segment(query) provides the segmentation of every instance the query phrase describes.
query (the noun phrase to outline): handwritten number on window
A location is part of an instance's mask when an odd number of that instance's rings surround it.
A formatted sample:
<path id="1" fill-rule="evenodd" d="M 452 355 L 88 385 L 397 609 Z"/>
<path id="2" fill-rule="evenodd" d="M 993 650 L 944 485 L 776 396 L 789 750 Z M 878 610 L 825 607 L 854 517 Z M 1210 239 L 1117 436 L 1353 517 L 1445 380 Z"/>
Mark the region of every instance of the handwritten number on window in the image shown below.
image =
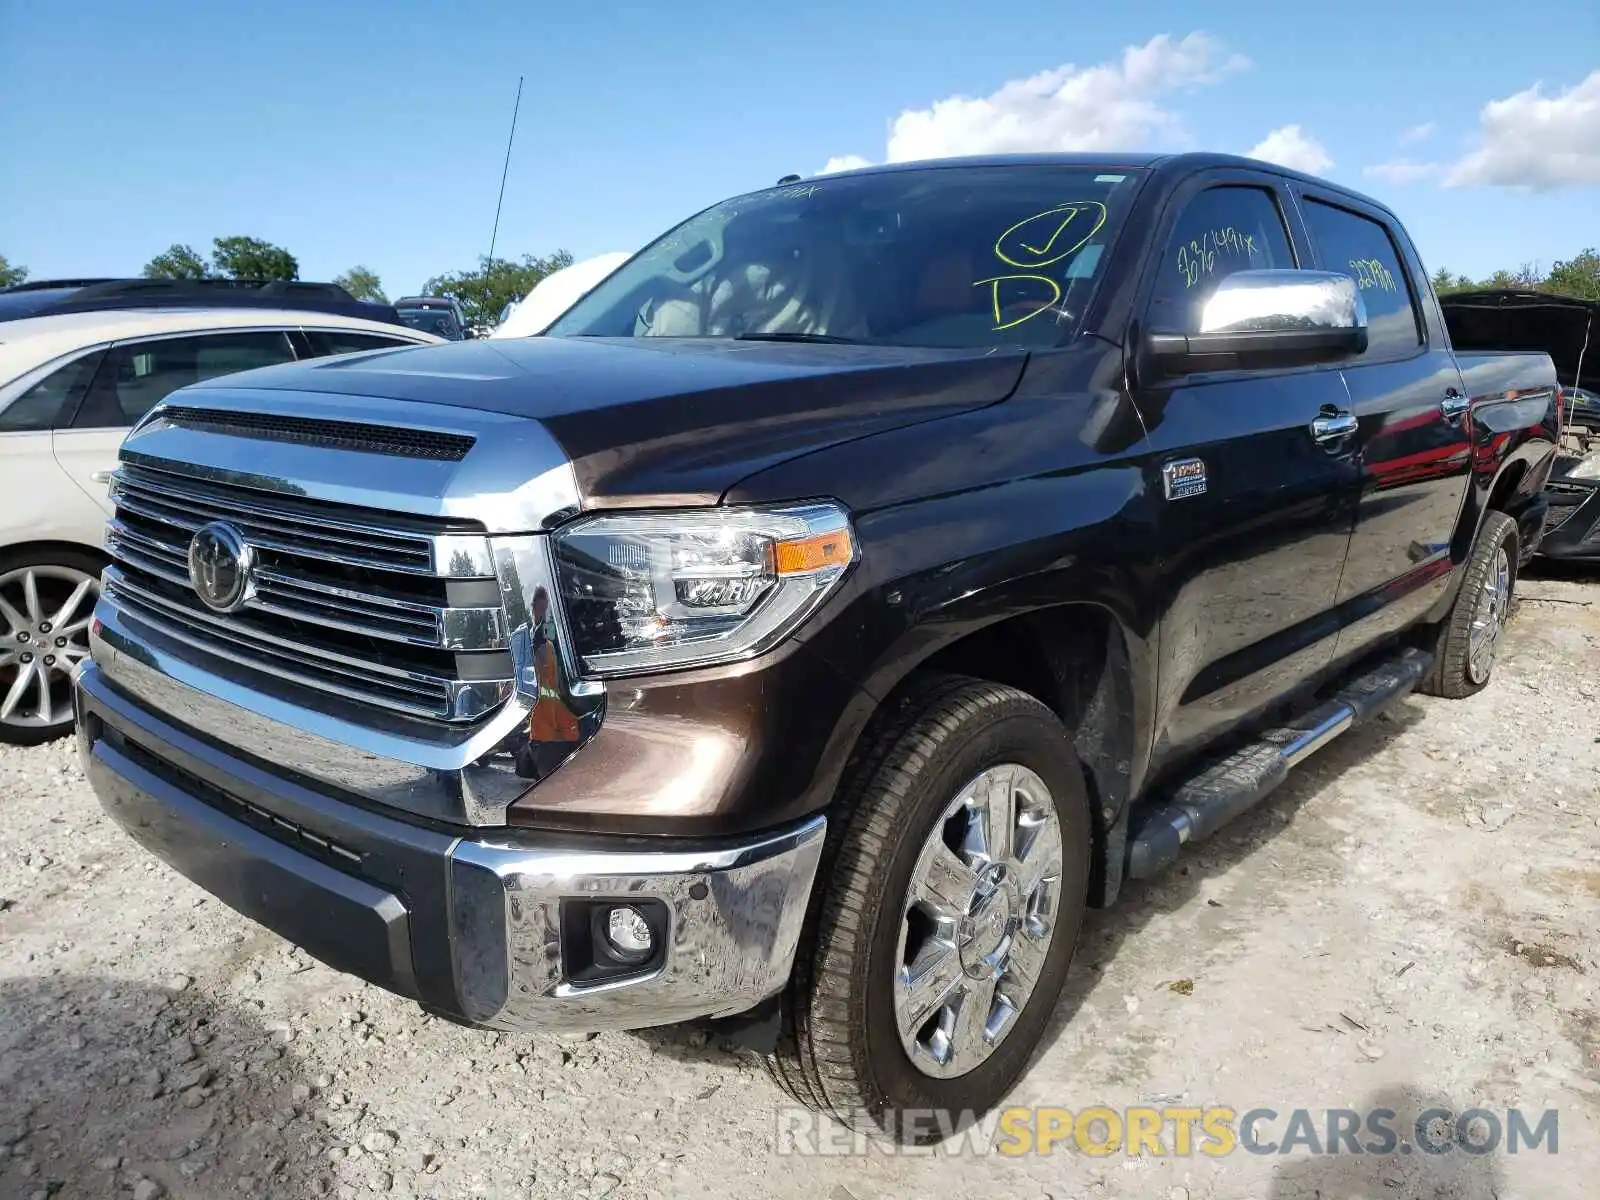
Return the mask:
<path id="1" fill-rule="evenodd" d="M 1187 289 L 1192 289 L 1217 271 L 1219 262 L 1229 259 L 1243 259 L 1246 265 L 1252 265 L 1259 250 L 1252 235 L 1242 233 L 1233 226 L 1203 231 L 1200 236 L 1180 245 L 1177 251 L 1174 264 Z"/>
<path id="2" fill-rule="evenodd" d="M 1398 292 L 1398 287 L 1392 274 L 1381 261 L 1373 258 L 1351 259 L 1348 264 L 1360 290 L 1371 291 Z"/>

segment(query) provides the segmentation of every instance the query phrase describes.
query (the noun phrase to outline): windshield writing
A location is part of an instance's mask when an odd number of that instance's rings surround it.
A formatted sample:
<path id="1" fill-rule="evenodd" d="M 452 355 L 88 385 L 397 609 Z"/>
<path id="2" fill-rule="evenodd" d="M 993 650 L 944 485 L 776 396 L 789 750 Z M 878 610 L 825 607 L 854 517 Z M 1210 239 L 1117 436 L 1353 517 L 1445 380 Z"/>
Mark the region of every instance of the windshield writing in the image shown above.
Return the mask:
<path id="1" fill-rule="evenodd" d="M 1105 249 L 1116 229 L 1137 175 L 1098 175 L 1091 168 L 1030 165 L 976 168 L 938 167 L 818 180 L 739 197 L 705 211 L 666 235 L 596 288 L 549 329 L 552 336 L 773 338 L 942 347 L 1060 343 L 1075 333 Z"/>

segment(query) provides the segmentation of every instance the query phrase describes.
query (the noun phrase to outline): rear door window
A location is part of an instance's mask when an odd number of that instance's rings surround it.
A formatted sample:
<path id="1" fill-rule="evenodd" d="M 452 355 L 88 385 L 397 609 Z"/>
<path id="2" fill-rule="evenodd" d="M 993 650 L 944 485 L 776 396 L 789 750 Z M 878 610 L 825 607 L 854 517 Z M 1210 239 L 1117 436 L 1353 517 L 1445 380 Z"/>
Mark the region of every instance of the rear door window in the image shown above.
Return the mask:
<path id="1" fill-rule="evenodd" d="M 1202 308 L 1223 279 L 1239 271 L 1294 268 L 1296 263 L 1283 217 L 1274 193 L 1258 186 L 1216 186 L 1198 194 L 1187 203 L 1163 249 L 1150 308 L 1150 327 L 1157 332 L 1198 333 Z"/>
<path id="2" fill-rule="evenodd" d="M 1369 323 L 1368 346 L 1360 361 L 1404 357 L 1415 352 L 1423 340 L 1415 295 L 1389 230 L 1380 222 L 1335 205 L 1307 198 L 1304 207 L 1305 217 L 1323 268 L 1352 276 L 1365 304 Z"/>
<path id="3" fill-rule="evenodd" d="M 131 425 L 172 392 L 183 386 L 246 370 L 295 360 L 287 335 L 280 331 L 238 331 L 121 343 L 107 351 L 74 423 L 79 428 L 111 428 Z"/>

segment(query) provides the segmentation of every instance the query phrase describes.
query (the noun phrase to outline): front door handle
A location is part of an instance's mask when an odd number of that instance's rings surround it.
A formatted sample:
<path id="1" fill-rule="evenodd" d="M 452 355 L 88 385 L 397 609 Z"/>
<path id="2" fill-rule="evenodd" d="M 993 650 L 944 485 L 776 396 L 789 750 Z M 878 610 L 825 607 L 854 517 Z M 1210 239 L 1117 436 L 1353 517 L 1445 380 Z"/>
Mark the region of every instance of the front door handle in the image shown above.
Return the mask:
<path id="1" fill-rule="evenodd" d="M 105 484 L 109 484 L 114 474 L 114 470 L 106 469 L 104 470 L 96 470 L 91 473 L 91 479 L 95 482 Z"/>
<path id="2" fill-rule="evenodd" d="M 1448 388 L 1440 404 L 1440 410 L 1446 419 L 1453 420 L 1459 417 L 1469 409 L 1470 403 L 1470 398 L 1456 388 Z"/>
<path id="3" fill-rule="evenodd" d="M 1313 420 L 1310 427 L 1312 436 L 1320 445 L 1339 442 L 1355 434 L 1359 426 L 1358 418 L 1352 413 L 1321 414 Z"/>

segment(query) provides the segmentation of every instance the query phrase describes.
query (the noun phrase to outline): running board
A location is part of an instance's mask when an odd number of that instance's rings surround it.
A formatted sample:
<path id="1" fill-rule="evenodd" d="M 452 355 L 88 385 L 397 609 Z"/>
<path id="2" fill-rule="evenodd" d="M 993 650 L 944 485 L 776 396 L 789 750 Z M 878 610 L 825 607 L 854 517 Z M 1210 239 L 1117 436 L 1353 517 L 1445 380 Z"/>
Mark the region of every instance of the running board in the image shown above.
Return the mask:
<path id="1" fill-rule="evenodd" d="M 1276 728 L 1182 784 L 1173 795 L 1136 822 L 1130 837 L 1126 877 L 1136 879 L 1153 877 L 1177 859 L 1183 845 L 1206 838 L 1240 814 L 1257 804 L 1287 778 L 1290 769 L 1347 731 L 1359 725 L 1410 693 L 1427 673 L 1434 656 L 1414 648 L 1354 679 L 1332 698 L 1283 727 Z"/>

